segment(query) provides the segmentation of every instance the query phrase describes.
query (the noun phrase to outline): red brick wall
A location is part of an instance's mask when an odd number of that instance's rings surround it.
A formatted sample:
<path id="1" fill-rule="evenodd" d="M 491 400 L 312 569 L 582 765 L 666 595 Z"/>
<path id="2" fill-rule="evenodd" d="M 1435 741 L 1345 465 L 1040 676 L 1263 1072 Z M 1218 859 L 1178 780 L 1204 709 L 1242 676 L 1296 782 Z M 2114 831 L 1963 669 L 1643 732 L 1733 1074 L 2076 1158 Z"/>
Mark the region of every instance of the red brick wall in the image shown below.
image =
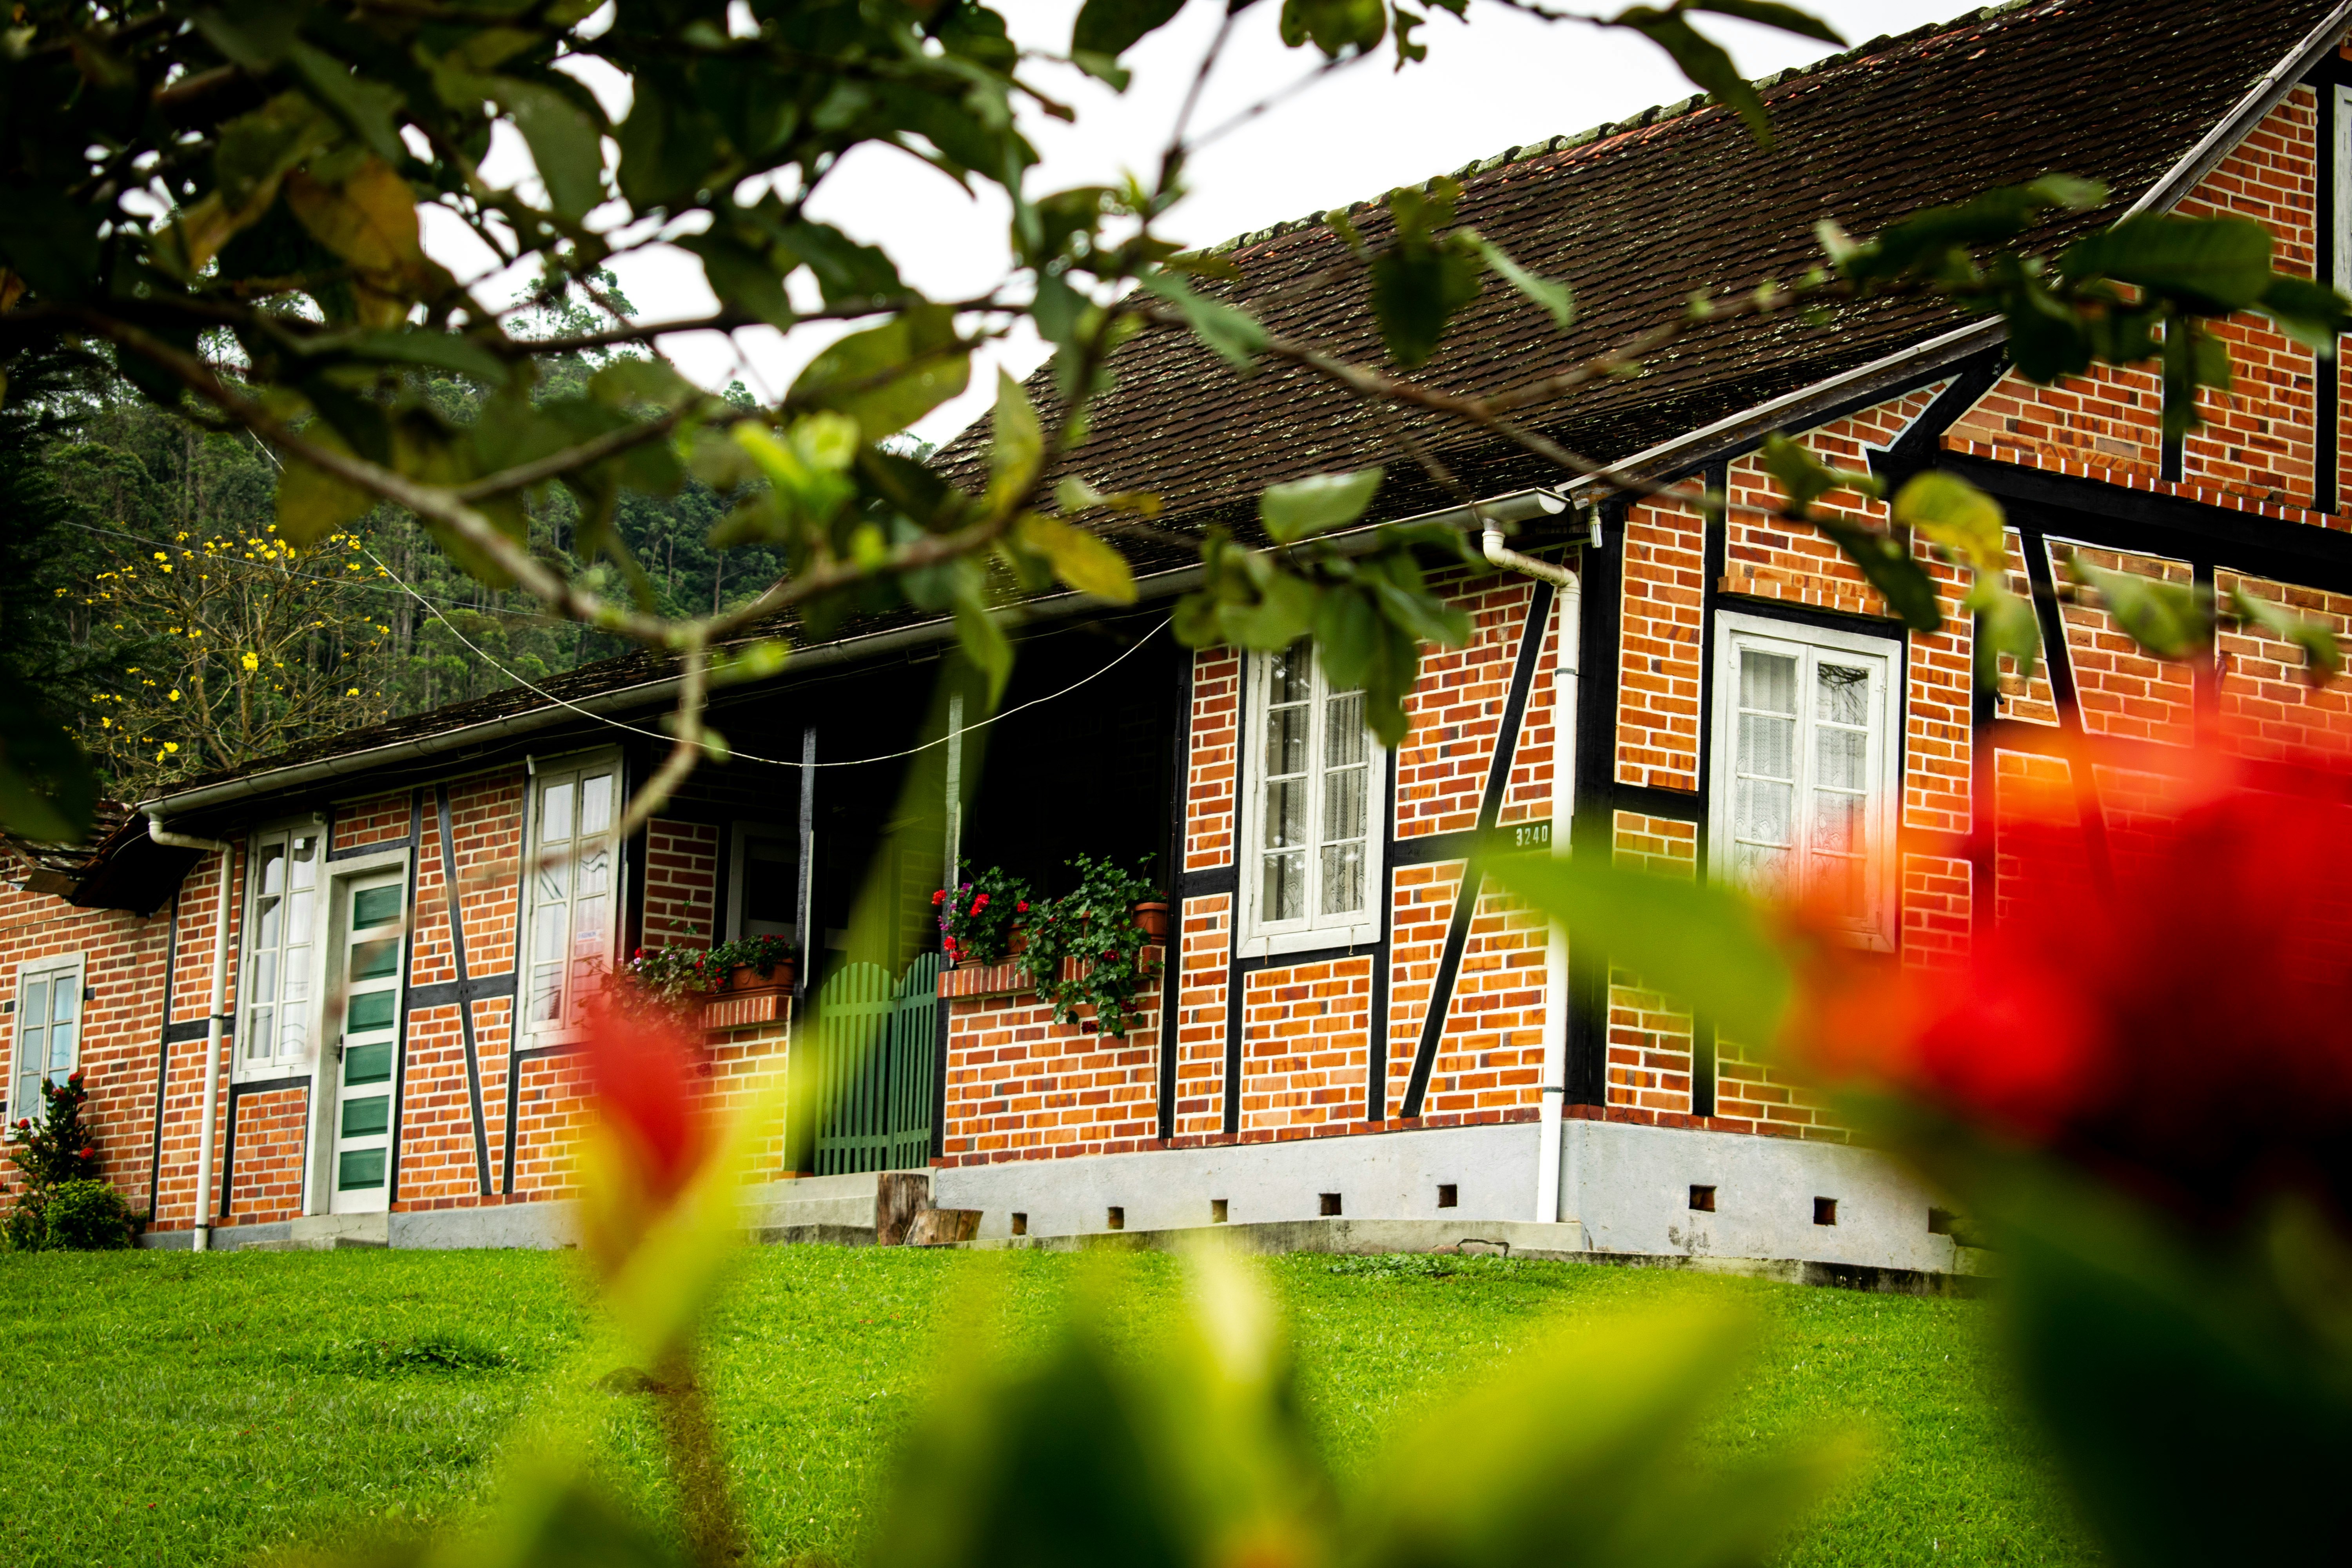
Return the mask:
<path id="1" fill-rule="evenodd" d="M 713 826 L 655 819 L 648 826 L 643 942 L 647 948 L 707 947 L 713 942 L 716 924 L 715 905 L 719 831 Z"/>
<path id="2" fill-rule="evenodd" d="M 1157 1137 L 1157 1092 L 1160 1008 L 1159 984 L 1139 991 L 1126 1037 L 1105 1036 L 1090 1022 L 1059 1026 L 1032 991 L 950 1000 L 943 1163 L 951 1165 L 1127 1152 L 1153 1143 Z"/>
<path id="3" fill-rule="evenodd" d="M 1362 1123 L 1369 1063 L 1371 960 L 1369 956 L 1261 971 L 1244 977 L 1243 1012 L 1244 1034 L 1240 1122 L 1242 1142 L 1256 1142 L 1344 1131 Z"/>

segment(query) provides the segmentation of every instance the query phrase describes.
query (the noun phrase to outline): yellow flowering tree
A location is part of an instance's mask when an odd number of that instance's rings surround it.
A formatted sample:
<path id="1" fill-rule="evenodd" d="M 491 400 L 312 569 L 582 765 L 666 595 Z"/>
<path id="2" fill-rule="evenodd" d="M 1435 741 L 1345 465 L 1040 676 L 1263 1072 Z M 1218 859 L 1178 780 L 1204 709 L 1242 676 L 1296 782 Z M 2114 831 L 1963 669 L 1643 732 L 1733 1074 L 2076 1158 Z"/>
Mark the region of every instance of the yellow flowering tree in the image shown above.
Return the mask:
<path id="1" fill-rule="evenodd" d="M 121 666 L 96 681 L 81 732 L 118 792 L 133 797 L 157 784 L 229 767 L 318 736 L 380 721 L 389 712 L 382 672 L 391 628 L 383 617 L 383 574 L 356 533 L 334 532 L 300 550 L 264 524 L 254 532 L 172 531 L 167 550 L 125 545 L 89 584 L 83 601 L 93 624 L 121 641 Z"/>

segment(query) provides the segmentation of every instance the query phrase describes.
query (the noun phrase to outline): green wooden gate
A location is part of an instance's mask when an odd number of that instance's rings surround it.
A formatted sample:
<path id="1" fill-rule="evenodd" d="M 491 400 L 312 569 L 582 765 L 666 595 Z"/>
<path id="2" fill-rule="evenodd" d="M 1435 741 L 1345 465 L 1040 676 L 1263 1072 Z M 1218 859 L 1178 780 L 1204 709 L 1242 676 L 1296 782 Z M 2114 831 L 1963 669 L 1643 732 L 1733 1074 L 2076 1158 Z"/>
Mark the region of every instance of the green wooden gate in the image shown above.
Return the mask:
<path id="1" fill-rule="evenodd" d="M 819 1175 L 906 1168 L 928 1163 L 931 1149 L 933 1090 L 937 1062 L 939 954 L 920 956 L 895 984 L 885 967 L 872 963 L 847 964 L 824 984 L 817 997 L 817 1128 L 815 1168 Z"/>

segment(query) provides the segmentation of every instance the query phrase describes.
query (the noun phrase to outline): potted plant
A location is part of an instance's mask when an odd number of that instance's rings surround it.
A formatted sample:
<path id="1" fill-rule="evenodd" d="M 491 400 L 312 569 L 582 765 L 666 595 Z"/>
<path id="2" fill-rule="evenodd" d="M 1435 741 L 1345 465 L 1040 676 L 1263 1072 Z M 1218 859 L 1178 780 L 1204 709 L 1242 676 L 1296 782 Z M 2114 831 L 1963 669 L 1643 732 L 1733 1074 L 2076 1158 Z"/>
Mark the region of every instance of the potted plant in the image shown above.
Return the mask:
<path id="1" fill-rule="evenodd" d="M 1105 1034 L 1122 1037 L 1134 995 L 1143 984 L 1142 952 L 1154 941 L 1139 916 L 1139 906 L 1157 900 L 1159 890 L 1146 876 L 1082 854 L 1067 862 L 1078 874 L 1078 885 L 1067 895 L 1040 906 L 1030 921 L 1028 956 L 1039 1000 L 1053 1005 L 1056 1023 L 1076 1023 L 1080 1007 L 1092 1005 L 1097 1026 Z M 1164 932 L 1165 904 L 1160 910 Z"/>
<path id="2" fill-rule="evenodd" d="M 944 955 L 959 969 L 992 966 L 1022 951 L 1024 944 L 1019 927 L 1031 910 L 1030 890 L 1025 883 L 996 866 L 953 888 L 936 890 L 932 901 L 937 910 Z"/>
<path id="3" fill-rule="evenodd" d="M 794 978 L 795 952 L 792 941 L 780 935 L 767 934 L 724 943 L 711 949 L 705 959 L 711 988 L 742 991 L 782 985 L 789 988 Z"/>

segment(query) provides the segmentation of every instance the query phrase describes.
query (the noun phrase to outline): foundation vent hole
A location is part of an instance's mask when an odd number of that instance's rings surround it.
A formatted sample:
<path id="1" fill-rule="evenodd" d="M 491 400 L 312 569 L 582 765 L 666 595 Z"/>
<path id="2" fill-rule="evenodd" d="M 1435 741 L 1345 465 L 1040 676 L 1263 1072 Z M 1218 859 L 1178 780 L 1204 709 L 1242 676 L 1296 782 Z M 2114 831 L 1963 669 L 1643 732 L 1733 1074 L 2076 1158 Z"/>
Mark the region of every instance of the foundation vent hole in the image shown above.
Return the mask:
<path id="1" fill-rule="evenodd" d="M 1817 1226 L 1833 1226 L 1838 1224 L 1838 1199 L 1816 1196 L 1813 1201 L 1813 1223 Z"/>
<path id="2" fill-rule="evenodd" d="M 1339 1216 L 1342 1212 L 1342 1198 L 1340 1194 L 1335 1193 L 1319 1194 L 1319 1214 L 1324 1216 Z"/>
<path id="3" fill-rule="evenodd" d="M 1013 1212 L 1011 1215 L 1011 1234 L 1017 1237 L 1028 1235 L 1028 1215 L 1022 1212 Z"/>
<path id="4" fill-rule="evenodd" d="M 1117 1231 L 1124 1229 L 1125 1218 L 1123 1206 L 1112 1205 L 1107 1209 L 1107 1229 Z"/>
<path id="5" fill-rule="evenodd" d="M 1688 1190 L 1688 1206 L 1691 1211 L 1711 1213 L 1717 1210 L 1717 1188 L 1713 1185 L 1691 1184 Z"/>
<path id="6" fill-rule="evenodd" d="M 1229 1217 L 1229 1201 L 1223 1198 L 1215 1198 L 1211 1200 L 1211 1224 L 1227 1224 Z"/>
<path id="7" fill-rule="evenodd" d="M 1437 1188 L 1436 1206 L 1440 1208 L 1454 1208 L 1458 1206 L 1458 1185 L 1454 1184 L 1440 1184 Z"/>

